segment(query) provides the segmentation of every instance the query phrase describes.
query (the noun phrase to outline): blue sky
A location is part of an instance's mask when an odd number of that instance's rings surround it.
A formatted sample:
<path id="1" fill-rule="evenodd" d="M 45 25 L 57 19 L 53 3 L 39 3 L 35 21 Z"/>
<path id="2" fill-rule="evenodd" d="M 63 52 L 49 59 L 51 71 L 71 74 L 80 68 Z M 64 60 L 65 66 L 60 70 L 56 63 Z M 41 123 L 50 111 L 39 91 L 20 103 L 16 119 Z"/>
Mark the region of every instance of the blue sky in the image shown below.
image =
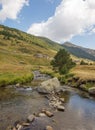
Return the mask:
<path id="1" fill-rule="evenodd" d="M 1 24 L 21 30 L 34 35 L 40 36 L 44 36 L 49 38 L 52 40 L 62 43 L 66 41 L 69 41 L 77 45 L 95 49 L 95 4 L 95 0 L 84 0 L 86 1 L 80 0 L 19 0 L 21 1 L 15 0 L 16 1 L 10 0 L 0 0 L 0 24 Z"/>

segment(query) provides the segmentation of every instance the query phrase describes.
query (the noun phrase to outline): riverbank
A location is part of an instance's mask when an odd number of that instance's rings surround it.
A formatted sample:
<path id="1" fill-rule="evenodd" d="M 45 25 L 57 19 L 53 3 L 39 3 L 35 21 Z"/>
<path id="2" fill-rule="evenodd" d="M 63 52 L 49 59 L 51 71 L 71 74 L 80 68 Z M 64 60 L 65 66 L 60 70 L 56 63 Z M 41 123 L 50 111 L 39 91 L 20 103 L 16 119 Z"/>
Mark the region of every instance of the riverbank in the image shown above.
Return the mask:
<path id="1" fill-rule="evenodd" d="M 50 95 L 47 96 L 47 94 L 43 95 L 40 94 L 36 91 L 32 89 L 33 90 L 29 90 L 17 88 L 14 92 L 18 93 L 19 96 L 14 97 L 6 100 L 0 101 L 0 129 L 2 130 L 10 127 L 10 125 L 13 126 L 17 124 L 15 123 L 19 123 L 22 124 L 23 123 L 25 129 L 25 126 L 28 130 L 29 128 L 29 121 L 27 125 L 26 122 L 27 124 L 27 117 L 28 117 L 33 114 L 34 115 L 35 115 L 36 122 L 33 123 L 31 127 L 33 127 L 32 130 L 39 130 L 39 122 L 38 124 L 39 120 L 41 125 L 42 121 L 43 122 L 45 129 L 47 125 L 51 126 L 54 130 L 69 130 L 67 129 L 74 130 L 81 130 L 79 129 L 90 130 L 88 129 L 94 130 L 95 116 L 95 103 L 94 99 L 87 98 L 87 97 L 88 96 L 84 97 L 85 94 L 83 94 L 79 91 L 76 89 L 70 87 L 64 86 L 61 87 L 64 88 L 64 92 L 61 94 L 60 95 L 63 99 L 64 97 L 64 103 L 65 110 L 64 112 L 58 111 L 57 111 L 49 105 L 50 99 Z M 51 112 L 55 116 L 50 117 L 46 116 L 45 117 L 38 117 L 39 113 L 41 113 L 40 115 L 41 116 L 41 114 L 44 113 L 43 108 Z M 49 124 L 45 124 L 46 122 Z M 49 96 L 49 99 L 46 98 L 48 98 Z M 36 128 L 38 129 L 33 129 Z"/>
<path id="2" fill-rule="evenodd" d="M 28 130 L 26 129 L 31 130 L 63 130 L 63 126 L 59 123 L 57 125 L 58 119 L 59 121 L 58 115 L 55 114 L 62 113 L 63 116 L 66 110 L 67 112 L 66 102 L 69 101 L 68 96 L 68 94 L 72 95 L 72 96 L 77 94 L 78 93 L 79 93 L 77 89 L 76 90 L 71 88 L 72 87 L 64 86 L 60 86 L 59 82 L 58 82 L 57 78 L 50 79 L 48 76 L 49 79 L 43 82 L 42 82 L 40 87 L 38 85 L 35 90 L 35 88 L 32 88 L 31 91 L 32 94 L 34 90 L 35 96 L 36 97 L 37 95 L 41 96 L 41 98 L 46 102 L 44 102 L 45 104 L 42 103 L 40 99 L 39 99 L 38 103 L 36 102 L 31 105 L 33 105 L 33 107 L 36 105 L 41 106 L 39 107 L 41 108 L 37 107 L 34 111 L 32 107 L 32 110 L 28 117 L 24 118 L 24 120 L 18 120 L 10 126 L 10 124 L 7 128 L 7 130 Z M 38 72 L 40 71 L 34 71 L 34 80 L 38 81 L 36 80 L 42 79 L 42 77 L 45 77 L 45 80 L 46 76 L 40 73 Z M 22 96 L 25 96 L 27 90 L 30 91 L 30 89 L 26 89 L 16 88 L 17 89 L 21 91 L 25 91 L 24 95 Z M 81 96 L 83 95 L 83 97 L 88 98 L 88 97 L 90 98 L 91 97 L 86 95 L 88 94 L 83 94 Z M 62 122 L 63 117 L 60 116 L 60 122 Z M 48 87 L 48 83 L 50 87 L 51 86 L 49 89 Z M 78 129 L 73 129 L 76 130 Z M 51 87 L 53 86 L 53 88 Z M 34 106 L 33 104 L 35 104 Z M 39 90 L 40 89 L 40 92 Z M 30 101 L 29 102 L 30 104 Z M 22 110 L 22 107 L 21 108 Z"/>
<path id="3" fill-rule="evenodd" d="M 1 66 L 0 67 L 0 87 L 4 87 L 8 85 L 14 85 L 18 83 L 22 84 L 25 83 L 29 82 L 33 80 L 33 74 L 31 68 L 31 66 L 26 65 L 28 66 L 20 65 L 7 65 L 9 64 Z"/>

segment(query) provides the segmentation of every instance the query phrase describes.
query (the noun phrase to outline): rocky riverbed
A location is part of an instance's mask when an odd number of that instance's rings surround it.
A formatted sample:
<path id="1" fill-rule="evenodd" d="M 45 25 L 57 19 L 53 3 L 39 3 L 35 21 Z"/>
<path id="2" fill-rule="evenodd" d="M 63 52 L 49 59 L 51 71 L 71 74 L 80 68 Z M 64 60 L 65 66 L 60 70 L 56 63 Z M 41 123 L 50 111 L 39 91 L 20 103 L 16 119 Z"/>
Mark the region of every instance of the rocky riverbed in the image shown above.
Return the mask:
<path id="1" fill-rule="evenodd" d="M 41 94 L 44 94 L 44 97 L 48 100 L 47 103 L 49 107 L 50 108 L 47 107 L 43 108 L 43 105 L 42 108 L 38 113 L 33 113 L 27 117 L 26 121 L 16 121 L 13 126 L 11 126 L 7 127 L 7 130 L 53 130 L 52 123 L 52 121 L 55 121 L 53 118 L 51 122 L 51 118 L 55 115 L 53 114 L 55 113 L 51 112 L 52 111 L 59 111 L 64 112 L 65 108 L 63 105 L 63 104 L 65 100 L 64 98 L 60 98 L 59 96 L 61 91 L 62 93 L 63 91 L 61 89 L 60 83 L 57 78 L 51 78 L 53 79 L 49 79 L 41 83 L 39 87 L 38 86 L 36 90 L 34 90 Z M 52 109 L 51 110 L 50 112 L 50 110 L 48 109 Z M 28 90 L 30 90 L 29 87 Z"/>
<path id="2" fill-rule="evenodd" d="M 71 88 L 67 86 L 60 86 L 60 90 L 56 91 L 52 91 L 47 94 L 48 93 L 39 93 L 37 88 L 39 87 L 32 88 L 28 86 L 28 90 L 25 86 L 25 88 L 14 87 L 16 88 L 9 88 L 1 89 L 0 94 L 1 92 L 2 97 L 0 101 L 0 130 L 49 130 L 94 130 L 95 128 L 95 102 L 94 98 L 92 98 L 86 93 L 82 93 L 79 91 L 73 88 Z M 46 79 L 47 80 L 50 78 Z M 54 89 L 55 90 L 55 86 Z"/>

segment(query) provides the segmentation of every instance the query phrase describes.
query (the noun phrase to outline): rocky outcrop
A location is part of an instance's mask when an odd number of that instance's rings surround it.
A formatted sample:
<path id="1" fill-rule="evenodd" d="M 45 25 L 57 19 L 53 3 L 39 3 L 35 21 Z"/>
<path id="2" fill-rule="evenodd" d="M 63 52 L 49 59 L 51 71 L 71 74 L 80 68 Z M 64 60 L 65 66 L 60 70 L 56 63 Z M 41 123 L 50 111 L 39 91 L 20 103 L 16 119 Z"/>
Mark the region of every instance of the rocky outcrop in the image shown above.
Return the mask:
<path id="1" fill-rule="evenodd" d="M 95 95 L 95 87 L 91 87 L 93 88 L 89 88 L 89 91 L 88 89 L 89 94 Z"/>
<path id="2" fill-rule="evenodd" d="M 57 78 L 53 78 L 51 79 L 50 79 L 41 83 L 39 89 L 38 87 L 38 92 L 41 93 L 45 94 L 48 93 L 52 93 L 50 92 L 55 91 L 59 89 L 60 85 L 60 83 L 58 79 Z"/>

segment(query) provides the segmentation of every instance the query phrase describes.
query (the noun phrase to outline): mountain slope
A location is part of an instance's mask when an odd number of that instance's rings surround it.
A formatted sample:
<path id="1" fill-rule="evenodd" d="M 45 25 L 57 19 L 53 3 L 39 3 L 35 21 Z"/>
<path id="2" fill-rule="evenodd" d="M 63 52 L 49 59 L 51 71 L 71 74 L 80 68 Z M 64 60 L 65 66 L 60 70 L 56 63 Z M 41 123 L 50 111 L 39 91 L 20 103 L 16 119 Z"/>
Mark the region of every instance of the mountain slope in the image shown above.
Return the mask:
<path id="1" fill-rule="evenodd" d="M 81 47 L 68 42 L 65 42 L 63 45 L 64 48 L 72 54 L 80 58 L 83 58 L 95 61 L 95 50 Z"/>
<path id="2" fill-rule="evenodd" d="M 50 60 L 55 54 L 58 49 L 62 48 L 62 46 L 57 43 L 54 42 L 48 39 L 34 36 L 18 30 L 11 28 L 0 25 L 0 62 L 13 63 L 19 63 L 19 65 L 22 61 L 26 64 L 35 64 L 44 65 L 48 65 Z M 50 44 L 51 43 L 53 44 Z"/>

